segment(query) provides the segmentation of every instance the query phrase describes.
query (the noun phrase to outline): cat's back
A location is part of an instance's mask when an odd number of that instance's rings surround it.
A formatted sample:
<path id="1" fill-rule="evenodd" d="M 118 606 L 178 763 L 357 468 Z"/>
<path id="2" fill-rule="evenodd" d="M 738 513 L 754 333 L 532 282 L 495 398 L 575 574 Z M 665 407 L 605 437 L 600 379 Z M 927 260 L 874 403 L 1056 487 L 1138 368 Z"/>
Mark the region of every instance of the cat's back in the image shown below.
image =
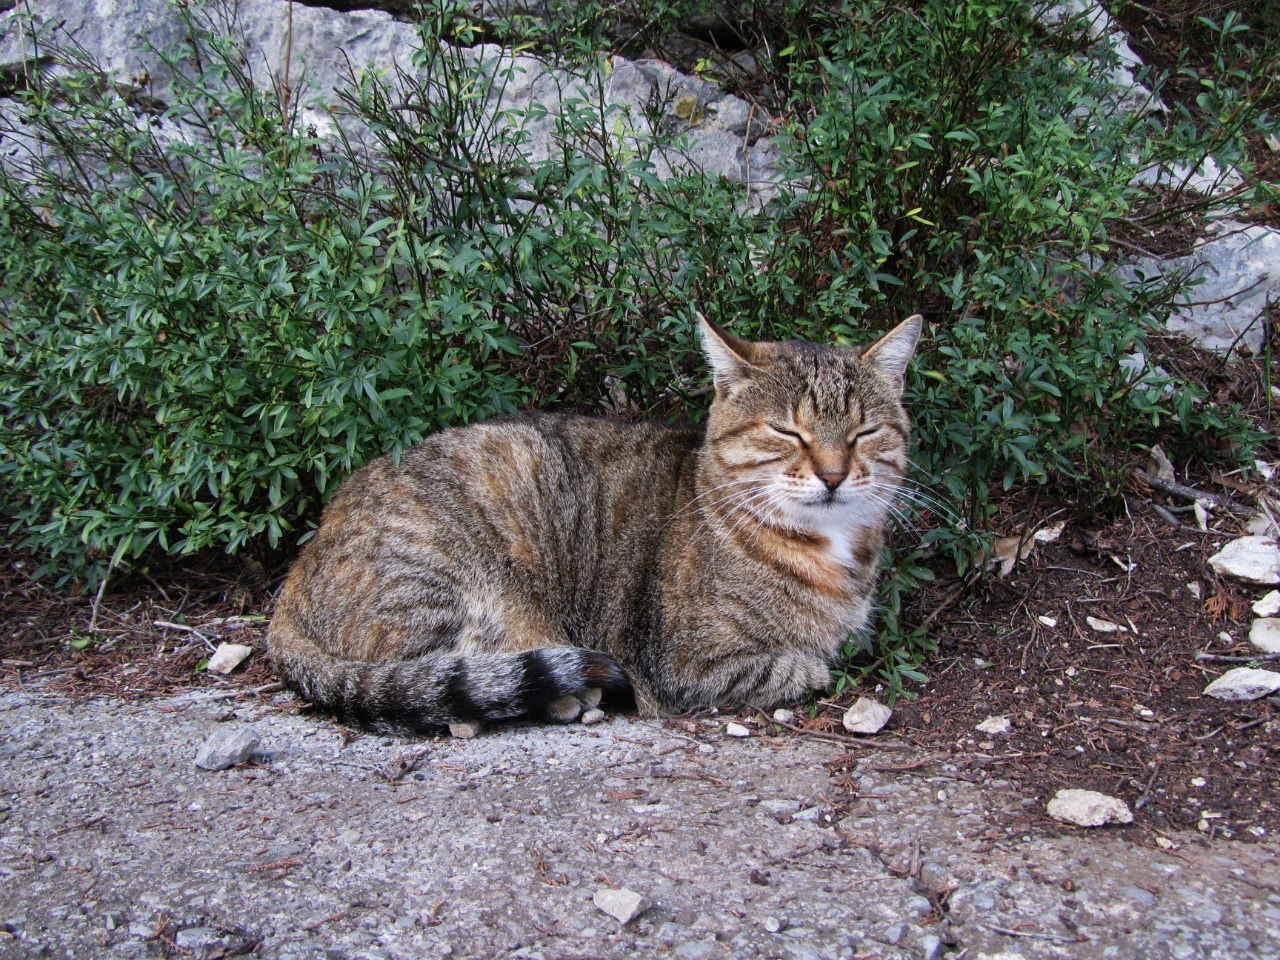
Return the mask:
<path id="1" fill-rule="evenodd" d="M 396 457 L 387 454 L 350 476 L 326 510 L 320 534 L 369 535 L 371 523 L 453 530 L 459 533 L 500 520 L 505 528 L 518 520 L 532 534 L 537 527 L 580 528 L 585 514 L 595 523 L 606 517 L 614 527 L 637 508 L 663 511 L 663 503 L 679 500 L 681 488 L 692 485 L 693 459 L 703 439 L 700 431 L 566 414 L 527 414 L 443 430 Z"/>

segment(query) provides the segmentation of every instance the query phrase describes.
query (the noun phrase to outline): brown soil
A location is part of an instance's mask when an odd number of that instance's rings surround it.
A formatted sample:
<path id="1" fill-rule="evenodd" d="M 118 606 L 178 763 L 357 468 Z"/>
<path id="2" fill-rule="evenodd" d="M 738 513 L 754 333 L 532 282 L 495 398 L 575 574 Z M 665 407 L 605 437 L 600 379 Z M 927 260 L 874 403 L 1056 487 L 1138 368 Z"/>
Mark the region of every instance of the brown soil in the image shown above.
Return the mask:
<path id="1" fill-rule="evenodd" d="M 1219 579 L 1207 565 L 1207 558 L 1235 534 L 1235 524 L 1212 516 L 1210 529 L 1224 528 L 1222 535 L 1171 524 L 1157 514 L 1146 493 L 1135 491 L 1127 500 L 1131 514 L 1097 531 L 1068 529 L 1056 543 L 1042 545 L 1005 579 L 994 577 L 980 596 L 950 613 L 936 637 L 942 649 L 917 700 L 898 705 L 897 725 L 915 744 L 973 755 L 1031 786 L 1046 800 L 1060 787 L 1092 789 L 1124 798 L 1146 824 L 1158 827 L 1195 828 L 1226 836 L 1259 837 L 1280 827 L 1279 711 L 1274 700 L 1230 704 L 1203 696 L 1205 685 L 1228 669 L 1246 664 L 1200 656 L 1249 658 L 1250 602 L 1264 592 Z M 1005 735 L 984 734 L 975 727 L 991 716 L 1009 718 L 1012 729 Z"/>

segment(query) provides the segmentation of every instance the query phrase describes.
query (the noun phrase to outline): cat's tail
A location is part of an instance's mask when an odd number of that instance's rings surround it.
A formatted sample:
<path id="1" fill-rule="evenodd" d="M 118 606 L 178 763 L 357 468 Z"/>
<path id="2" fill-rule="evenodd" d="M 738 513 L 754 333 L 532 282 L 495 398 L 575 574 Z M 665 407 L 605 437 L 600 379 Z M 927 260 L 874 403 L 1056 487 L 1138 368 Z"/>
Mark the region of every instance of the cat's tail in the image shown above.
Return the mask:
<path id="1" fill-rule="evenodd" d="M 543 719 L 564 720 L 575 718 L 584 706 L 594 706 L 604 694 L 614 701 L 631 699 L 633 687 L 617 662 L 606 653 L 571 647 L 550 647 L 511 653 L 463 654 L 444 651 L 406 660 L 371 662 L 343 660 L 327 655 L 312 643 L 295 644 L 273 635 L 270 648 L 284 683 L 317 707 L 351 724 L 387 733 L 420 734 L 454 723 L 501 721 L 526 716 Z"/>

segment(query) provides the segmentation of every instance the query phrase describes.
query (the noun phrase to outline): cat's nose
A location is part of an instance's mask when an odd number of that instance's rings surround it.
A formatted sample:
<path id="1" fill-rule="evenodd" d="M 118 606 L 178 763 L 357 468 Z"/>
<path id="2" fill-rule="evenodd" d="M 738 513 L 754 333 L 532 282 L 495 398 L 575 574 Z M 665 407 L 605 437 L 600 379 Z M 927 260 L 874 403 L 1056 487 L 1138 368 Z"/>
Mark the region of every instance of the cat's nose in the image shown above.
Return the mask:
<path id="1" fill-rule="evenodd" d="M 847 476 L 847 471 L 824 471 L 817 474 L 829 491 L 834 491 Z"/>

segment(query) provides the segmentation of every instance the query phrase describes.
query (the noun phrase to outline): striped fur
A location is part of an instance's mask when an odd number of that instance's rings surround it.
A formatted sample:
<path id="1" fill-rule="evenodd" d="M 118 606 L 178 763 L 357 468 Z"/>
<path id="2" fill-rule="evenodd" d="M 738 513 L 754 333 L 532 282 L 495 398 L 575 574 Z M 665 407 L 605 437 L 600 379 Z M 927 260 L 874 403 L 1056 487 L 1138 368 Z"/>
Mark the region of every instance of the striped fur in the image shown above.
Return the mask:
<path id="1" fill-rule="evenodd" d="M 636 702 L 646 713 L 747 702 L 763 706 L 795 699 L 829 682 L 829 663 L 849 634 L 867 624 L 887 515 L 906 470 L 910 426 L 901 404 L 902 377 L 919 335 L 920 319 L 914 316 L 865 351 L 796 343 L 748 344 L 703 321 L 703 340 L 717 386 L 705 432 L 558 415 L 530 415 L 443 431 L 403 454 L 398 464 L 385 456 L 353 475 L 336 494 L 285 582 L 269 632 L 270 650 L 288 686 L 345 721 L 385 731 L 417 733 L 458 721 L 491 721 L 526 716 L 568 721 L 604 696 Z"/>

